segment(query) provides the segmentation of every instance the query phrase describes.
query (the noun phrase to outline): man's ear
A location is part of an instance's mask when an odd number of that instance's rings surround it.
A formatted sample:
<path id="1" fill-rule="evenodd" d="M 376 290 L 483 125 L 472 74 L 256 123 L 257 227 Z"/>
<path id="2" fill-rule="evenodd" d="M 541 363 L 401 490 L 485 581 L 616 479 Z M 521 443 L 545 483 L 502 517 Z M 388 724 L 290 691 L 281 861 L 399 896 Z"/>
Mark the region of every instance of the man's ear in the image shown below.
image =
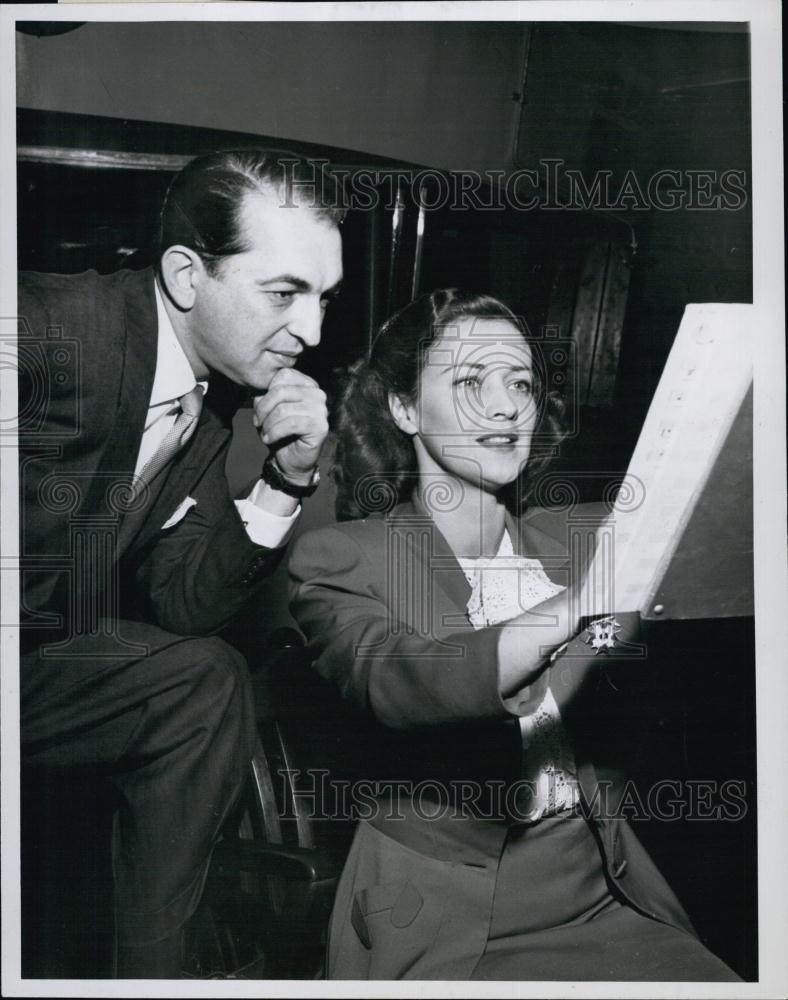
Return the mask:
<path id="1" fill-rule="evenodd" d="M 161 275 L 167 293 L 180 310 L 187 311 L 193 307 L 195 299 L 197 286 L 205 275 L 205 268 L 202 260 L 194 250 L 182 245 L 175 245 L 165 249 L 161 259 Z"/>
<path id="2" fill-rule="evenodd" d="M 389 408 L 395 423 L 400 430 L 409 435 L 413 435 L 417 433 L 418 429 L 415 407 L 411 404 L 404 401 L 396 394 L 392 392 L 388 395 Z"/>

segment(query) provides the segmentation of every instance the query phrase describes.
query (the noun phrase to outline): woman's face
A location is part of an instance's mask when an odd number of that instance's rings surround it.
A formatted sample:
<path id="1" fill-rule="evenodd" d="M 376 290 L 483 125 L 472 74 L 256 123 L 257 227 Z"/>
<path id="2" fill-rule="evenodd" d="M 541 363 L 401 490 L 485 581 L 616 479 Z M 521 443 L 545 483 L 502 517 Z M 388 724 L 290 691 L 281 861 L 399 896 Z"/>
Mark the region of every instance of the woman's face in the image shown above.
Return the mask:
<path id="1" fill-rule="evenodd" d="M 506 319 L 467 317 L 449 326 L 429 347 L 421 375 L 415 404 L 401 407 L 399 425 L 413 436 L 420 474 L 448 474 L 493 492 L 515 480 L 528 460 L 537 414 L 534 398 L 531 351 L 519 330 Z"/>

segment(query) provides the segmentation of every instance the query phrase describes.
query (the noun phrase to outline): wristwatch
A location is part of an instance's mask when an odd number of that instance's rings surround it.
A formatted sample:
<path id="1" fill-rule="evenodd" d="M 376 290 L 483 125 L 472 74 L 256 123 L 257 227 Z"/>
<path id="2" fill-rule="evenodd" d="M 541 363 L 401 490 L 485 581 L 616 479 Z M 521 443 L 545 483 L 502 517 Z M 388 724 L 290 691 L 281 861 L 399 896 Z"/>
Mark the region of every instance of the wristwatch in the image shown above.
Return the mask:
<path id="1" fill-rule="evenodd" d="M 276 463 L 274 453 L 269 453 L 262 467 L 261 476 L 264 482 L 276 490 L 282 492 L 291 497 L 298 499 L 309 497 L 315 493 L 320 480 L 319 468 L 315 468 L 311 483 L 303 486 L 287 480 Z"/>

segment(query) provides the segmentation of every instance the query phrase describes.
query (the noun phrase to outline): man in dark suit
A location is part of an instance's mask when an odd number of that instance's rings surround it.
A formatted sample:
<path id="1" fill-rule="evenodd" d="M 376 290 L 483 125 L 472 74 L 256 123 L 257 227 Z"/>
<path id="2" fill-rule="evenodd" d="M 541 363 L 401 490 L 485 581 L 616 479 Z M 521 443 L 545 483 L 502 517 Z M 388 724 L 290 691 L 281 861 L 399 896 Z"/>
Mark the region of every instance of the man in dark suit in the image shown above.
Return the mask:
<path id="1" fill-rule="evenodd" d="M 304 498 L 316 488 L 318 458 L 327 430 L 325 396 L 314 381 L 294 369 L 302 350 L 318 344 L 324 310 L 341 282 L 341 212 L 334 183 L 295 156 L 248 149 L 195 159 L 173 181 L 162 209 L 155 270 L 67 276 L 22 274 L 19 287 L 20 414 L 38 414 L 22 423 L 20 443 L 22 594 L 21 623 L 21 742 L 25 763 L 96 769 L 112 783 L 120 799 L 112 837 L 118 977 L 178 976 L 182 927 L 199 902 L 213 845 L 242 785 L 254 740 L 254 719 L 245 661 L 216 635 L 250 599 L 278 562 Z M 244 391 L 254 397 L 254 422 L 269 453 L 260 480 L 246 499 L 233 502 L 223 473 L 234 413 Z"/>

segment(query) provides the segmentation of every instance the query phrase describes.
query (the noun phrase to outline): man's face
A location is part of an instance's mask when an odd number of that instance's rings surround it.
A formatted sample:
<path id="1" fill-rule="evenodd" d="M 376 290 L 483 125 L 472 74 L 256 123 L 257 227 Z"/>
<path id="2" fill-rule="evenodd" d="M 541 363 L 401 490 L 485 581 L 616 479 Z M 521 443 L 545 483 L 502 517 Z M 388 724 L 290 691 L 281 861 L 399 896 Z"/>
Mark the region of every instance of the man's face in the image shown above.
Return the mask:
<path id="1" fill-rule="evenodd" d="M 188 314 L 188 335 L 192 353 L 207 370 L 219 371 L 236 383 L 258 391 L 265 390 L 278 370 L 295 366 L 303 349 L 319 344 L 322 321 L 327 304 L 336 293 L 342 278 L 341 239 L 337 226 L 303 207 L 281 205 L 275 195 L 249 194 L 241 208 L 241 230 L 250 249 L 221 260 L 214 275 L 201 270 L 193 307 Z"/>

